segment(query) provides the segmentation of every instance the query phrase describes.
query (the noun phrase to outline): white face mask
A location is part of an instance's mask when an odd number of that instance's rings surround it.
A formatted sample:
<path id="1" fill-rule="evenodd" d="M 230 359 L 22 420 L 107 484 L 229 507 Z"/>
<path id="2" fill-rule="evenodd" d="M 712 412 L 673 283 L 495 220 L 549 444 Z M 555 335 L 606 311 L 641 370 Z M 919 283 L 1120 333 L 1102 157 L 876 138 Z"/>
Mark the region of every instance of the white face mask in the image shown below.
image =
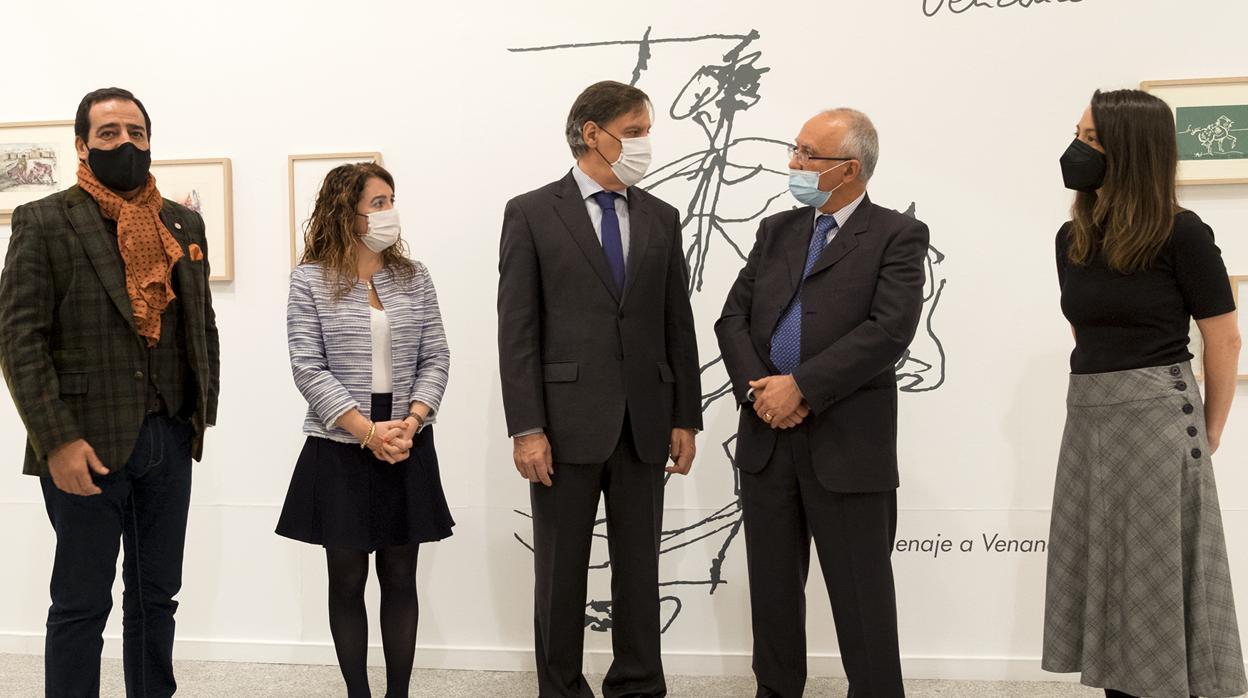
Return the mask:
<path id="1" fill-rule="evenodd" d="M 393 208 L 386 210 L 367 214 L 368 226 L 367 232 L 361 239 L 365 246 L 372 251 L 379 254 L 396 244 L 400 236 L 400 223 L 397 209 Z"/>
<path id="2" fill-rule="evenodd" d="M 622 147 L 620 157 L 614 162 L 609 164 L 616 177 L 627 187 L 635 186 L 643 179 L 652 161 L 651 141 L 649 136 L 632 138 L 620 139 L 609 133 L 604 129 L 600 129 L 605 133 L 618 140 Z"/>

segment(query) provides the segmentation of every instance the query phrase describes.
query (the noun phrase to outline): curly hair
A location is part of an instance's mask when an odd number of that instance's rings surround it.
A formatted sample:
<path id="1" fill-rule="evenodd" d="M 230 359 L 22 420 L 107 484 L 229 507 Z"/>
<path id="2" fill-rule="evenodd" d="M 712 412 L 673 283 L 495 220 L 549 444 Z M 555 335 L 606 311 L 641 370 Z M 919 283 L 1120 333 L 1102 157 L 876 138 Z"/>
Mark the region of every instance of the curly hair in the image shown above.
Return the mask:
<path id="1" fill-rule="evenodd" d="M 356 252 L 358 239 L 354 232 L 357 205 L 368 181 L 373 178 L 381 179 L 394 190 L 394 180 L 389 172 L 376 163 L 356 163 L 337 166 L 327 174 L 318 193 L 312 215 L 305 223 L 304 249 L 300 264 L 318 264 L 334 273 L 336 287 L 335 300 L 340 300 L 350 292 L 358 277 Z M 415 265 L 408 257 L 405 243 L 401 239 L 382 253 L 382 263 L 402 280 L 410 280 L 415 272 Z"/>

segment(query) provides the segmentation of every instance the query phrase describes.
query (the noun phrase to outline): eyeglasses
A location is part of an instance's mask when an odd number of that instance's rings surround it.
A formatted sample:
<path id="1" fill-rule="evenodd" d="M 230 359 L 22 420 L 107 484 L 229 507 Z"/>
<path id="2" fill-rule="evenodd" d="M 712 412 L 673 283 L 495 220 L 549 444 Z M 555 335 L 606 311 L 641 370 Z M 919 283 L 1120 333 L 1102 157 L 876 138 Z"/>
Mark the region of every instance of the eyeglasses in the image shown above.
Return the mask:
<path id="1" fill-rule="evenodd" d="M 801 165 L 805 165 L 812 161 L 848 161 L 858 159 L 851 157 L 840 157 L 818 156 L 811 153 L 796 145 L 791 144 L 787 146 L 787 151 L 790 159 L 795 159 Z"/>

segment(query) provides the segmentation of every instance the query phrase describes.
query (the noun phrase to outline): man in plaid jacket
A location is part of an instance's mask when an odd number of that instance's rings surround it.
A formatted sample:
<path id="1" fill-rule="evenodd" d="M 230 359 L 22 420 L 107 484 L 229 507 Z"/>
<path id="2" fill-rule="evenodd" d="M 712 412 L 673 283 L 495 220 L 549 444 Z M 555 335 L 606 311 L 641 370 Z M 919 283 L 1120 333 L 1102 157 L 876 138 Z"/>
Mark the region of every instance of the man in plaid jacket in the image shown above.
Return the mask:
<path id="1" fill-rule="evenodd" d="M 219 341 L 210 295 L 206 237 L 200 215 L 161 197 L 149 172 L 151 123 L 143 104 L 126 90 L 108 88 L 87 94 L 79 108 L 75 124 L 79 184 L 14 210 L 12 236 L 0 283 L 0 366 L 27 431 L 24 472 L 40 477 L 47 510 L 57 538 L 45 650 L 47 696 L 98 696 L 102 632 L 112 605 L 111 591 L 120 543 L 124 543 L 123 645 L 127 695 L 153 697 L 173 694 L 172 648 L 191 485 L 191 461 L 200 459 L 205 428 L 215 422 L 219 381 Z"/>

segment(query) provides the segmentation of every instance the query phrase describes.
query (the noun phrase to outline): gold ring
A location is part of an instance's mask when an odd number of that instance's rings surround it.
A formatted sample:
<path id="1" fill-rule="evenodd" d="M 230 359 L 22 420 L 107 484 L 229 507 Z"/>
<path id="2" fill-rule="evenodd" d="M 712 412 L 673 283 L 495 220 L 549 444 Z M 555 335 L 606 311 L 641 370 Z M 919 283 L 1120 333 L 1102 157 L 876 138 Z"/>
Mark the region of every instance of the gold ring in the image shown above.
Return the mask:
<path id="1" fill-rule="evenodd" d="M 764 416 L 765 421 L 770 422 L 772 419 L 772 415 L 770 412 L 766 412 Z"/>

